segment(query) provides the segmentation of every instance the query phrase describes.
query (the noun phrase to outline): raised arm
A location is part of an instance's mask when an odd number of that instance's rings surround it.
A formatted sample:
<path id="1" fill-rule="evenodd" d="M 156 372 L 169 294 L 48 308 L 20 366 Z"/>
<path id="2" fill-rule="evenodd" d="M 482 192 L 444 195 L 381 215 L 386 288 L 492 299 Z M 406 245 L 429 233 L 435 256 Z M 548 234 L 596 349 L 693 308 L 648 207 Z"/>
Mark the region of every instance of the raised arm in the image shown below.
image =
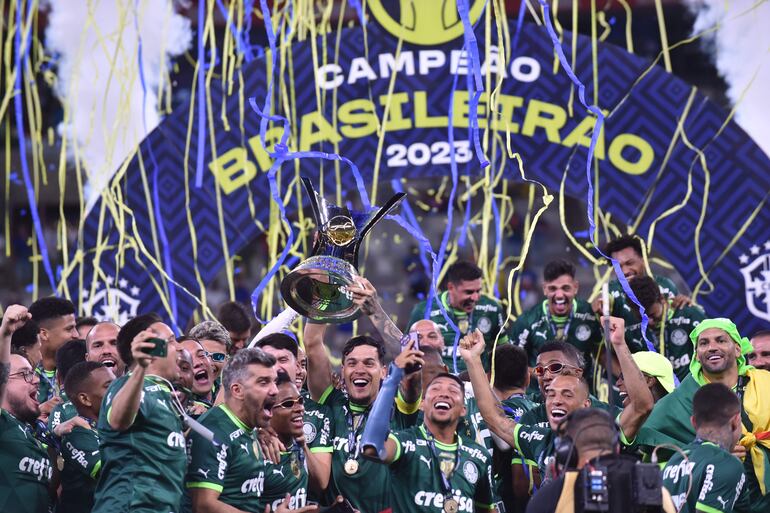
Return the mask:
<path id="1" fill-rule="evenodd" d="M 323 341 L 326 328 L 326 324 L 319 324 L 306 321 L 304 331 L 304 340 L 305 350 L 308 361 L 307 383 L 311 396 L 315 401 L 319 401 L 321 397 L 333 383 L 332 380 L 332 368 L 328 353 Z"/>
<path id="2" fill-rule="evenodd" d="M 396 325 L 385 311 L 379 300 L 377 292 L 373 285 L 366 279 L 359 277 L 354 284 L 347 288 L 352 295 L 353 300 L 369 318 L 384 341 L 387 352 L 396 359 L 402 350 L 401 342 L 404 337 L 403 333 Z M 409 405 L 414 405 L 419 400 L 422 386 L 421 373 L 410 373 L 400 383 L 401 396 L 404 402 Z M 419 358 L 423 356 L 420 351 Z"/>
<path id="3" fill-rule="evenodd" d="M 359 306 L 363 313 L 367 315 L 381 336 L 388 352 L 391 357 L 395 358 L 401 352 L 401 341 L 404 335 L 401 331 L 390 318 L 381 305 L 376 289 L 366 278 L 358 277 L 355 283 L 347 287 L 353 298 L 353 302 Z"/>
<path id="4" fill-rule="evenodd" d="M 613 349 L 618 359 L 620 367 L 627 390 L 630 403 L 621 413 L 619 422 L 624 436 L 629 440 L 634 439 L 639 429 L 643 425 L 653 408 L 654 404 L 654 399 L 648 387 L 643 374 L 634 361 L 625 340 L 625 323 L 623 319 L 618 317 L 609 317 L 610 323 L 610 336 Z M 606 317 L 602 317 L 603 324 Z"/>
<path id="5" fill-rule="evenodd" d="M 515 447 L 514 430 L 516 426 L 516 422 L 506 416 L 503 411 L 498 400 L 495 396 L 481 362 L 481 356 L 486 348 L 482 333 L 477 329 L 460 340 L 460 353 L 465 362 L 469 374 L 479 410 L 489 429 L 512 447 Z"/>
<path id="6" fill-rule="evenodd" d="M 136 335 L 131 344 L 132 357 L 135 364 L 126 382 L 117 393 L 109 406 L 107 421 L 113 429 L 119 431 L 125 431 L 132 426 L 140 407 L 142 387 L 147 366 L 151 363 L 153 357 L 143 350 L 154 347 L 154 343 L 148 342 L 148 339 L 158 336 L 155 332 L 150 330 L 145 330 Z"/>
<path id="7" fill-rule="evenodd" d="M 26 307 L 19 305 L 11 305 L 6 310 L 2 318 L 2 322 L 0 325 L 0 403 L 2 402 L 10 375 L 10 357 L 11 339 L 14 332 L 25 324 L 31 317 Z"/>

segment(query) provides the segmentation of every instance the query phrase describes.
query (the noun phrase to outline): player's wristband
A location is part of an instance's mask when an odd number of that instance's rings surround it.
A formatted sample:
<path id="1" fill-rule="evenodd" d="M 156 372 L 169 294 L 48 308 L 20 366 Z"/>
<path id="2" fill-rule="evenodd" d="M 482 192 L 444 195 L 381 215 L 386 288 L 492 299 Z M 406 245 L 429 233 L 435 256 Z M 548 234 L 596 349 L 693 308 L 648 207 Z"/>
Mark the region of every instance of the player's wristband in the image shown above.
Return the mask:
<path id="1" fill-rule="evenodd" d="M 363 451 L 369 447 L 376 449 L 378 455 L 381 460 L 384 460 L 386 455 L 384 445 L 388 435 L 391 414 L 395 398 L 399 384 L 403 376 L 403 370 L 391 362 L 389 374 L 382 384 L 381 388 L 369 414 L 361 441 L 361 447 Z"/>

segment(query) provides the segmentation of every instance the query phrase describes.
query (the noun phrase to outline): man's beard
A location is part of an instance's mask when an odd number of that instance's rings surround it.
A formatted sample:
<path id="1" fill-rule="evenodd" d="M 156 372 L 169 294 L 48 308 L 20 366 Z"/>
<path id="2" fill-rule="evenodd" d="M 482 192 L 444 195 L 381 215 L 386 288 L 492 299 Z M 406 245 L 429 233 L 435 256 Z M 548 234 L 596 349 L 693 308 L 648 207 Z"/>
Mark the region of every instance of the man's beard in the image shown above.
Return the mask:
<path id="1" fill-rule="evenodd" d="M 31 410 L 27 403 L 27 395 L 22 398 L 9 396 L 10 411 L 20 422 L 31 423 L 40 415 L 39 406 Z"/>

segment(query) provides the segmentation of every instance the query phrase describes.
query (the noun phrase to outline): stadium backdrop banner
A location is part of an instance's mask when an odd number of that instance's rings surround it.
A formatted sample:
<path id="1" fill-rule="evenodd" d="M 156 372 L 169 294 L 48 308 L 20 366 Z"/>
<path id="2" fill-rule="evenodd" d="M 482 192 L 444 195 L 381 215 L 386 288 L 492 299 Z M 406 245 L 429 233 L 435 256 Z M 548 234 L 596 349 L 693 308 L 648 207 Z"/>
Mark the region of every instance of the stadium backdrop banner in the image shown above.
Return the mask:
<path id="1" fill-rule="evenodd" d="M 651 63 L 611 44 L 598 43 L 599 105 L 609 116 L 596 148 L 600 208 L 621 222 L 632 223 L 644 204 L 648 205 L 636 233 L 647 234 L 650 223 L 672 208 L 655 226 L 654 249 L 678 270 L 709 314 L 733 318 L 744 333 L 769 325 L 770 313 L 770 209 L 761 207 L 770 188 L 770 160 L 728 114 L 686 83 Z M 209 115 L 203 147 L 198 147 L 198 102 L 192 115 L 186 106 L 174 111 L 142 143 L 124 173 L 113 178 L 113 189 L 127 208 L 117 211 L 102 200 L 90 211 L 72 267 L 63 275 L 67 291 L 83 313 L 123 320 L 140 312 L 156 311 L 183 329 L 198 304 L 202 285 L 210 282 L 236 252 L 253 242 L 268 224 L 271 199 L 268 172 L 273 162 L 259 139 L 261 118 L 242 98 L 253 98 L 261 109 L 266 96 L 269 62 L 263 56 L 244 65 L 242 90 L 223 91 L 221 80 L 211 81 L 209 106 L 225 105 L 226 117 Z M 379 1 L 368 2 L 376 21 L 368 22 L 366 37 L 361 27 L 342 29 L 339 55 L 334 55 L 336 32 L 326 36 L 328 62 L 315 64 L 311 42 L 294 43 L 283 79 L 293 84 L 291 99 L 276 87 L 272 111 L 285 115 L 284 106 L 291 105 L 292 135 L 287 144 L 292 151 L 316 150 L 341 155 L 356 163 L 366 184 L 371 184 L 378 144 L 377 121 L 388 110 L 378 181 L 449 176 L 451 151 L 448 125 L 452 122 L 454 155 L 460 175 L 478 176 L 481 172 L 468 126 L 469 96 L 466 86 L 468 62 L 463 52 L 463 28 L 441 31 L 443 39 L 425 40 L 430 30 L 405 31 L 402 49 L 398 54 L 398 26 Z M 554 51 L 546 29 L 526 22 L 517 34 L 515 20 L 508 26 L 516 46 L 508 63 L 484 47 L 483 22 L 476 28 L 484 75 L 488 67 L 504 75 L 490 132 L 510 136 L 512 149 L 521 155 L 527 176 L 558 192 L 563 179 L 566 195 L 586 200 L 586 157 L 594 120 L 571 94 L 572 83 L 562 67 L 553 73 Z M 587 100 L 594 98 L 590 38 L 578 36 L 575 73 L 587 86 Z M 315 158 L 300 159 L 300 172 L 317 182 L 323 165 L 326 191 L 336 191 L 334 164 Z M 355 200 L 359 193 L 349 167 L 341 165 L 342 197 Z M 282 124 L 271 122 L 265 135 L 270 152 L 281 136 Z M 295 163 L 291 159 L 282 165 L 284 189 L 296 176 Z M 521 181 L 516 161 L 509 158 L 504 171 L 506 179 Z M 483 95 L 479 107 L 480 126 L 484 130 L 489 96 Z M 204 171 L 202 187 L 194 187 L 199 158 Z M 299 206 L 294 202 L 286 206 L 287 216 L 295 215 Z M 568 59 L 572 59 L 568 43 L 563 45 Z M 394 72 L 393 95 L 387 100 Z"/>

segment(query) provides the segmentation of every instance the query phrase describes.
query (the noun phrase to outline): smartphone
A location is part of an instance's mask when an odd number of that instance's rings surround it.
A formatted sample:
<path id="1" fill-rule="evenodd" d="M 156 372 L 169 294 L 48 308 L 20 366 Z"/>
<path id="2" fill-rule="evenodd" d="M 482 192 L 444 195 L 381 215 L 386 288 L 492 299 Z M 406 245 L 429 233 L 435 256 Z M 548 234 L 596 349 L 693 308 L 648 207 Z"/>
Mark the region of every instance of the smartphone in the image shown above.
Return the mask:
<path id="1" fill-rule="evenodd" d="M 419 343 L 419 336 L 417 332 L 409 332 L 408 335 L 409 337 L 405 345 L 409 345 L 410 341 L 414 343 L 412 349 L 416 350 L 420 350 Z M 423 367 L 419 364 L 410 364 L 405 367 L 404 371 L 407 375 L 420 370 Z"/>
<path id="2" fill-rule="evenodd" d="M 154 347 L 150 348 L 143 349 L 143 351 L 152 356 L 161 357 L 167 356 L 167 341 L 164 339 L 156 337 L 147 339 L 147 343 L 148 342 L 154 343 Z"/>

